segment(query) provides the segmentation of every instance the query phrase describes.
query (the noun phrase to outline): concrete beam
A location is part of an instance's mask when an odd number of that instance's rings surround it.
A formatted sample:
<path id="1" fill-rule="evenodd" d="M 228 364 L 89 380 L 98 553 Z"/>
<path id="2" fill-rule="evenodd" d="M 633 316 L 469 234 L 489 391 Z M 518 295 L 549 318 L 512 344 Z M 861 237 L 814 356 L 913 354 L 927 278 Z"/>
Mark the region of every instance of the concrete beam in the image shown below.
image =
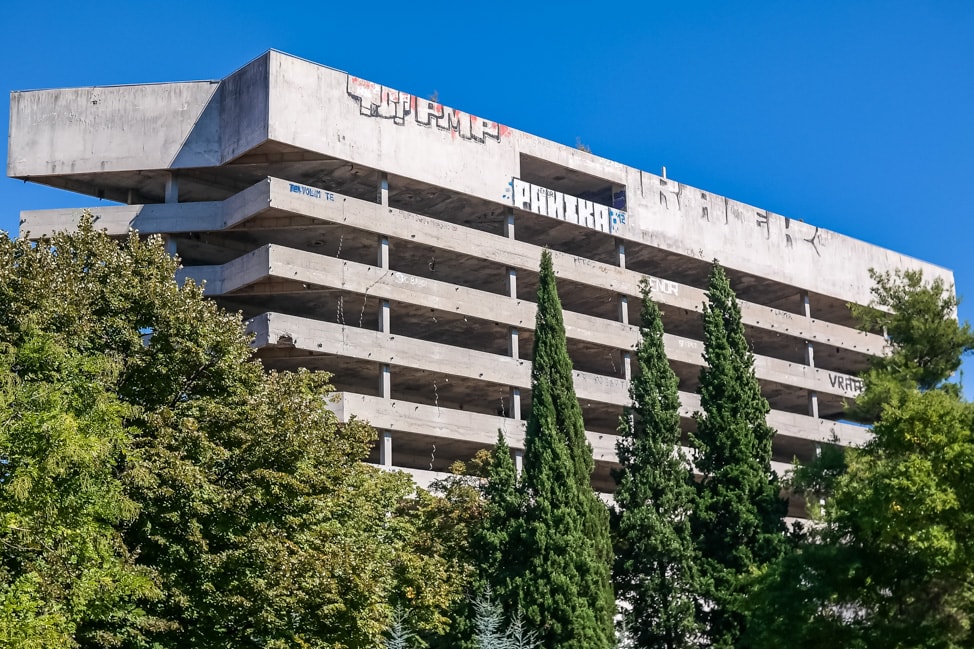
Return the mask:
<path id="1" fill-rule="evenodd" d="M 333 396 L 328 405 L 341 422 L 347 422 L 352 417 L 366 421 L 376 429 L 398 431 L 451 439 L 461 438 L 490 448 L 496 443 L 497 431 L 502 431 L 509 446 L 515 450 L 524 449 L 526 422 L 499 417 L 446 409 L 403 401 L 387 400 L 360 394 L 341 392 Z M 618 464 L 616 450 L 617 436 L 586 431 L 586 438 L 593 451 L 593 458 L 599 462 Z M 781 476 L 793 469 L 789 463 L 772 462 L 772 468 Z M 683 447 L 686 457 L 692 457 L 692 449 Z"/>
<path id="2" fill-rule="evenodd" d="M 258 347 L 289 346 L 305 352 L 339 355 L 382 364 L 398 365 L 525 389 L 530 388 L 531 365 L 526 361 L 373 331 L 279 314 L 269 313 L 250 320 L 249 328 L 255 335 L 254 345 Z M 857 445 L 868 439 L 869 430 L 856 426 L 773 410 L 768 414 L 768 422 L 781 435 L 815 441 L 829 441 L 835 435 L 845 445 Z M 580 400 L 589 400 L 622 407 L 629 404 L 627 380 L 575 371 L 573 375 L 576 393 Z M 681 392 L 682 416 L 690 417 L 700 409 L 699 395 Z M 484 429 L 487 435 L 498 428 Z M 389 428 L 383 424 L 374 424 L 381 428 Z"/>
<path id="3" fill-rule="evenodd" d="M 533 329 L 537 307 L 533 303 L 447 283 L 269 244 L 219 267 L 192 267 L 180 270 L 179 279 L 206 280 L 206 295 L 228 295 L 245 290 L 250 294 L 259 294 L 259 283 L 272 278 L 293 282 L 289 287 L 278 282 L 265 288 L 268 295 L 292 291 L 302 293 L 317 285 L 398 301 L 505 324 L 518 329 Z M 755 372 L 760 379 L 854 399 L 859 393 L 860 380 L 848 375 L 755 354 Z M 566 335 L 571 339 L 599 344 L 611 349 L 632 350 L 639 338 L 638 327 L 569 311 L 564 311 Z M 664 333 L 664 342 L 669 359 L 703 367 L 703 342 Z"/>
<path id="4" fill-rule="evenodd" d="M 133 227 L 146 234 L 160 232 L 170 233 L 244 228 L 252 229 L 260 216 L 260 226 L 285 227 L 290 224 L 307 225 L 309 219 L 348 226 L 371 232 L 482 258 L 504 267 L 536 272 L 542 249 L 534 245 L 400 210 L 383 207 L 372 202 L 331 194 L 332 200 L 311 197 L 290 188 L 298 186 L 287 181 L 270 178 L 220 203 L 108 207 L 93 208 L 100 217 L 99 226 L 108 228 L 109 234 L 122 235 Z M 742 320 L 746 325 L 799 339 L 817 342 L 870 355 L 885 354 L 885 342 L 881 336 L 757 304 L 741 301 Z M 552 250 L 553 265 L 559 277 L 614 293 L 638 297 L 641 273 Z M 706 298 L 704 290 L 670 281 L 650 278 L 654 285 L 653 300 L 667 306 L 701 313 Z M 38 234 L 74 228 L 81 210 L 45 210 L 22 212 L 23 229 Z M 270 208 L 294 215 L 265 219 Z"/>

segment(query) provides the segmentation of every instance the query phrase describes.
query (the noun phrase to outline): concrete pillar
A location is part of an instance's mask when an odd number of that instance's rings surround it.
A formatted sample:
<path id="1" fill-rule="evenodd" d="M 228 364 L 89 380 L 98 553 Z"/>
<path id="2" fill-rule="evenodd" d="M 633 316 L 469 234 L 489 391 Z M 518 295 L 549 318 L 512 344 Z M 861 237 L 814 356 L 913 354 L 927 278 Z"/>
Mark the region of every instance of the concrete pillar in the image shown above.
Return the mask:
<path id="1" fill-rule="evenodd" d="M 619 295 L 619 321 L 625 324 L 629 324 L 628 296 L 624 295 Z"/>
<path id="2" fill-rule="evenodd" d="M 621 361 L 623 377 L 625 380 L 630 381 L 632 378 L 632 373 L 631 352 L 627 351 L 621 351 Z"/>
<path id="3" fill-rule="evenodd" d="M 511 358 L 519 359 L 519 332 L 517 328 L 509 327 L 508 348 L 508 353 Z"/>
<path id="4" fill-rule="evenodd" d="M 509 208 L 505 216 L 504 227 L 504 236 L 510 239 L 515 239 L 515 224 L 513 208 Z"/>
<path id="5" fill-rule="evenodd" d="M 379 303 L 378 326 L 378 331 L 385 333 L 391 333 L 391 318 L 390 305 L 388 300 L 380 300 Z"/>
<path id="6" fill-rule="evenodd" d="M 809 416 L 817 418 L 819 414 L 817 391 L 810 390 L 808 393 L 808 412 Z M 811 341 L 805 341 L 805 364 L 813 368 L 815 367 L 814 354 L 814 347 Z M 802 312 L 806 318 L 811 318 L 811 312 L 809 296 L 807 291 L 802 291 L 800 294 Z M 819 452 L 818 446 L 816 446 L 817 452 Z"/>
<path id="7" fill-rule="evenodd" d="M 510 400 L 511 404 L 510 413 L 512 418 L 516 420 L 521 420 L 521 406 L 520 389 L 516 387 L 510 387 Z"/>
<path id="8" fill-rule="evenodd" d="M 175 240 L 169 235 L 163 233 L 162 238 L 166 253 L 171 256 L 175 256 L 177 253 L 177 245 Z"/>
<path id="9" fill-rule="evenodd" d="M 617 265 L 621 268 L 626 268 L 626 250 L 624 241 L 619 239 L 614 240 L 616 244 L 617 258 Z"/>
<path id="10" fill-rule="evenodd" d="M 378 245 L 377 264 L 378 268 L 389 269 L 389 241 L 387 236 L 383 235 L 379 235 L 378 240 Z"/>
<path id="11" fill-rule="evenodd" d="M 175 173 L 169 172 L 166 178 L 164 198 L 165 203 L 178 203 L 179 188 L 178 187 L 178 177 Z"/>
<path id="12" fill-rule="evenodd" d="M 387 208 L 389 204 L 388 174 L 381 172 L 377 190 L 377 203 Z"/>
<path id="13" fill-rule="evenodd" d="M 390 431 L 380 431 L 379 464 L 384 467 L 392 467 L 392 435 Z"/>
<path id="14" fill-rule="evenodd" d="M 391 367 L 387 364 L 382 364 L 380 367 L 380 386 L 379 384 L 380 397 L 387 399 L 391 399 Z"/>
<path id="15" fill-rule="evenodd" d="M 517 270 L 513 268 L 507 268 L 508 291 L 508 295 L 513 298 L 517 298 Z"/>
<path id="16" fill-rule="evenodd" d="M 516 474 L 519 478 L 521 476 L 523 469 L 523 465 L 524 451 L 520 449 L 516 449 L 514 452 L 514 458 L 515 462 Z"/>

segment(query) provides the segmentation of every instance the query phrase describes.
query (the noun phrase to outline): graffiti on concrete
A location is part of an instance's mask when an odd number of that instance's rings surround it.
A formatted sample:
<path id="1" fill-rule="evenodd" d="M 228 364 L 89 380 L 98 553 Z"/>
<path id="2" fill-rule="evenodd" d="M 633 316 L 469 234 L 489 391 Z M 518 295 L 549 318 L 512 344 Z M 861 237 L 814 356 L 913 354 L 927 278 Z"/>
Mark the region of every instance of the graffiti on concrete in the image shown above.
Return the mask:
<path id="1" fill-rule="evenodd" d="M 510 130 L 501 124 L 447 107 L 436 101 L 424 99 L 362 79 L 347 75 L 347 94 L 358 103 L 360 115 L 375 118 L 391 120 L 395 124 L 402 126 L 410 124 L 445 132 L 462 140 L 484 144 L 489 141 L 499 141 Z"/>
<path id="2" fill-rule="evenodd" d="M 313 198 L 323 199 L 329 201 L 335 201 L 335 196 L 333 193 L 321 190 L 321 189 L 293 183 L 289 183 L 289 189 L 291 193 L 296 193 Z"/>
<path id="3" fill-rule="evenodd" d="M 864 385 L 863 381 L 861 379 L 829 373 L 829 380 L 832 387 L 857 394 L 862 392 Z"/>
<path id="4" fill-rule="evenodd" d="M 821 257 L 830 240 L 830 233 L 798 220 L 778 215 L 765 210 L 758 210 L 722 197 L 691 189 L 671 180 L 658 178 L 658 202 L 655 193 L 647 195 L 650 207 L 676 216 L 689 215 L 709 223 L 721 223 L 728 226 L 736 224 L 748 228 L 756 226 L 764 240 L 788 249 L 800 248 Z M 651 187 L 651 191 L 656 192 L 655 187 Z"/>
<path id="5" fill-rule="evenodd" d="M 514 206 L 524 210 L 608 233 L 615 232 L 627 224 L 628 214 L 624 211 L 526 182 L 514 177 L 503 195 L 504 200 L 509 200 Z"/>
<path id="6" fill-rule="evenodd" d="M 656 277 L 648 276 L 647 278 L 653 293 L 658 293 L 676 296 L 679 294 L 679 284 L 670 280 L 661 279 Z"/>

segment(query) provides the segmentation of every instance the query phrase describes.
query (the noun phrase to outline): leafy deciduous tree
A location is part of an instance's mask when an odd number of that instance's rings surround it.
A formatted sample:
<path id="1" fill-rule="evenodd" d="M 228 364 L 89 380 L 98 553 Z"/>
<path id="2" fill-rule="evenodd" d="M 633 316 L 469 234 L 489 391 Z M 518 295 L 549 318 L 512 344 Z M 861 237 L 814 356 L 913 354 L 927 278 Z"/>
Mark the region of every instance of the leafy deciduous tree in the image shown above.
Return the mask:
<path id="1" fill-rule="evenodd" d="M 359 421 L 341 426 L 326 406 L 327 376 L 305 372 L 267 374 L 251 357 L 250 338 L 238 316 L 221 312 L 195 285 L 176 286 L 176 266 L 157 237 L 142 241 L 134 232 L 121 244 L 96 231 L 87 217 L 76 232 L 36 243 L 0 237 L 0 344 L 4 346 L 3 420 L 17 422 L 0 432 L 4 467 L 0 561 L 0 590 L 19 631 L 97 645 L 139 646 L 151 641 L 188 647 L 353 647 L 374 645 L 386 628 L 395 596 L 407 605 L 418 629 L 443 629 L 442 609 L 462 594 L 449 578 L 450 562 L 423 544 L 411 481 L 405 475 L 380 472 L 363 464 L 375 432 Z"/>
<path id="2" fill-rule="evenodd" d="M 974 332 L 954 319 L 957 301 L 951 290 L 938 280 L 924 284 L 921 274 L 910 271 L 874 275 L 873 303 L 855 309 L 864 328 L 884 327 L 889 335 L 890 354 L 876 360 L 864 377 L 865 389 L 854 410 L 876 416 L 872 439 L 859 449 L 835 449 L 829 454 L 830 470 L 800 470 L 796 479 L 798 489 L 816 489 L 829 495 L 820 520 L 794 554 L 787 555 L 755 580 L 752 623 L 748 639 L 754 647 L 779 647 L 784 642 L 796 647 L 840 646 L 861 648 L 914 647 L 949 649 L 971 646 L 974 606 L 974 407 L 960 398 L 958 386 L 947 382 L 963 354 L 974 348 Z M 783 622 L 802 619 L 801 626 Z"/>

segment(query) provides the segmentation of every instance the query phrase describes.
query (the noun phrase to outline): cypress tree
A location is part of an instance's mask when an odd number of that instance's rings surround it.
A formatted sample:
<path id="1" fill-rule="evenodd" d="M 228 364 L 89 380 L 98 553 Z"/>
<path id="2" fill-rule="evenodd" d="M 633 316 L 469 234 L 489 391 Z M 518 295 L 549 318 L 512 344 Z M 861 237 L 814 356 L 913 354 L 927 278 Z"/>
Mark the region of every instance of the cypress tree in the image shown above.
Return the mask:
<path id="1" fill-rule="evenodd" d="M 538 629 L 542 645 L 551 649 L 607 649 L 614 645 L 613 617 L 615 605 L 610 580 L 611 545 L 607 510 L 592 489 L 590 480 L 594 465 L 590 446 L 585 439 L 581 410 L 575 394 L 560 303 L 550 254 L 546 249 L 541 258 L 532 371 L 532 402 L 527 428 L 522 482 L 527 502 L 519 556 L 526 562 L 520 589 L 520 606 L 530 626 Z"/>
<path id="2" fill-rule="evenodd" d="M 697 430 L 691 437 L 695 453 L 694 464 L 702 476 L 697 491 L 697 500 L 691 520 L 700 560 L 701 574 L 707 582 L 707 604 L 700 612 L 705 618 L 710 645 L 716 647 L 734 647 L 746 623 L 741 608 L 740 577 L 780 556 L 784 546 L 784 516 L 787 504 L 780 497 L 778 480 L 770 465 L 772 442 L 775 431 L 766 424 L 769 403 L 762 395 L 754 371 L 754 359 L 744 335 L 739 304 L 722 267 L 715 260 L 711 274 L 703 313 L 705 366 L 700 374 L 699 387 L 702 412 L 695 415 Z"/>
<path id="3" fill-rule="evenodd" d="M 659 308 L 650 298 L 650 287 L 644 279 L 640 286 L 642 297 L 640 339 L 635 349 L 638 371 L 630 386 L 631 405 L 620 420 L 617 451 L 621 468 L 614 474 L 618 485 L 615 495 L 616 509 L 613 518 L 617 549 L 614 574 L 617 596 L 629 605 L 623 616 L 635 647 L 675 649 L 693 646 L 699 629 L 694 608 L 699 586 L 689 519 L 694 493 L 687 460 L 681 449 L 678 380 L 668 362 L 663 343 L 663 327 Z"/>

